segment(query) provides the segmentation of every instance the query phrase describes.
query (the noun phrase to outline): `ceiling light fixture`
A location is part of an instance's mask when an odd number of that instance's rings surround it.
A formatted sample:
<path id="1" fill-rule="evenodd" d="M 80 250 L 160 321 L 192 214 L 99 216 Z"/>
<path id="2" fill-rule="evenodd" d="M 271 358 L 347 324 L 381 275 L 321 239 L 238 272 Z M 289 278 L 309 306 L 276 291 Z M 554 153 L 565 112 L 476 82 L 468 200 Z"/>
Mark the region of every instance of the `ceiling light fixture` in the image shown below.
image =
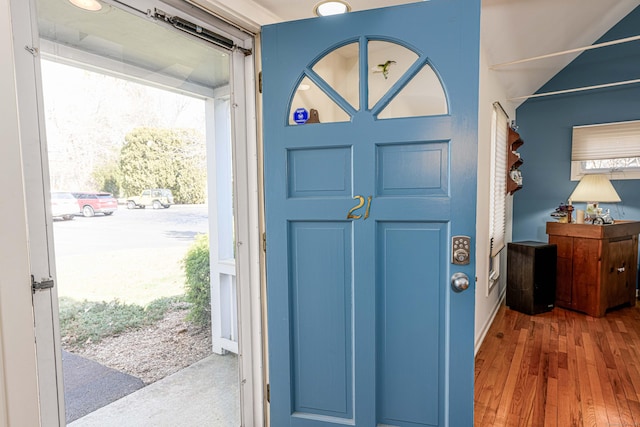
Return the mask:
<path id="1" fill-rule="evenodd" d="M 97 0 L 69 0 L 69 2 L 75 6 L 88 11 L 98 11 L 102 9 L 102 4 Z"/>
<path id="2" fill-rule="evenodd" d="M 341 0 L 329 0 L 318 3 L 314 8 L 314 14 L 318 16 L 326 16 L 346 13 L 351 11 L 351 6 L 347 3 Z"/>

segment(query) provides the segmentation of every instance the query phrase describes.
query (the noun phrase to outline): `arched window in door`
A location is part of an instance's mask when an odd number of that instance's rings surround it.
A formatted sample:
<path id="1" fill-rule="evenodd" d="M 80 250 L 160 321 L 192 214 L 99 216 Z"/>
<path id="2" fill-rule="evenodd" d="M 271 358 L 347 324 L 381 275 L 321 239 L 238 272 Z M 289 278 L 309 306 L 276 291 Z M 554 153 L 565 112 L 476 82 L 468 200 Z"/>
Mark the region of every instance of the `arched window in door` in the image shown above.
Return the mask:
<path id="1" fill-rule="evenodd" d="M 366 38 L 358 41 L 348 41 L 334 48 L 311 64 L 302 72 L 289 107 L 289 125 L 320 123 L 349 122 L 356 113 L 364 110 L 368 111 L 377 119 L 446 115 L 449 111 L 447 97 L 439 77 L 428 57 L 393 41 Z"/>

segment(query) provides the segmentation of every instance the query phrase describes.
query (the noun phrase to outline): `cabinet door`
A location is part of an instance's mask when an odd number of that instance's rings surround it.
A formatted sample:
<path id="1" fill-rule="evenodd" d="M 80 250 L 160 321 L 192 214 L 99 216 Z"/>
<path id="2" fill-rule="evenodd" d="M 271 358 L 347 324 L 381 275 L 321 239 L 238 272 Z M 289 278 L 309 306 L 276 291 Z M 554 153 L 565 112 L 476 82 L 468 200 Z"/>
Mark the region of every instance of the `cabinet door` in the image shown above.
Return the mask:
<path id="1" fill-rule="evenodd" d="M 573 238 L 553 235 L 549 235 L 549 244 L 557 244 L 557 263 L 556 286 L 556 305 L 567 308 L 572 308 L 572 287 L 573 265 L 572 256 L 573 258 Z"/>
<path id="2" fill-rule="evenodd" d="M 601 292 L 600 274 L 602 262 L 601 261 L 601 251 L 602 241 L 594 239 L 573 238 L 573 277 L 572 300 L 572 307 L 576 310 L 584 312 L 594 316 L 599 316 L 604 315 L 605 306 L 600 296 Z"/>
<path id="3" fill-rule="evenodd" d="M 608 256 L 604 266 L 603 277 L 605 281 L 607 301 L 607 307 L 613 307 L 628 303 L 633 303 L 635 298 L 635 261 L 634 240 L 630 235 L 622 240 L 610 241 L 608 247 Z"/>

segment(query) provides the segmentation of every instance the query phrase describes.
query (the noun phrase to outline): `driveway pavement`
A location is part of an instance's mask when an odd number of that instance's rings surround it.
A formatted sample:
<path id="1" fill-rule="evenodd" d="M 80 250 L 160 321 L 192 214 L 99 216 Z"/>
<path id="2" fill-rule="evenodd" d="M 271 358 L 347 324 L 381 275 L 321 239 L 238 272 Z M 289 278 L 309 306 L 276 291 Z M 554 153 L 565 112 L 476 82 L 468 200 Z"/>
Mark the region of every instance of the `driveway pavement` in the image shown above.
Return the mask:
<path id="1" fill-rule="evenodd" d="M 63 350 L 62 354 L 66 419 L 67 424 L 74 421 L 135 391 L 144 387 L 143 381 L 135 377 L 107 367 L 86 358 L 67 352 Z"/>
<path id="2" fill-rule="evenodd" d="M 113 215 L 105 216 L 98 214 L 93 217 L 87 217 L 78 216 L 69 221 L 54 221 L 54 235 L 55 251 L 58 256 L 65 256 L 89 253 L 99 253 L 117 250 L 157 247 L 188 247 L 197 234 L 204 234 L 209 232 L 208 216 L 208 209 L 206 205 L 175 205 L 167 209 L 139 209 L 129 210 L 121 205 Z"/>

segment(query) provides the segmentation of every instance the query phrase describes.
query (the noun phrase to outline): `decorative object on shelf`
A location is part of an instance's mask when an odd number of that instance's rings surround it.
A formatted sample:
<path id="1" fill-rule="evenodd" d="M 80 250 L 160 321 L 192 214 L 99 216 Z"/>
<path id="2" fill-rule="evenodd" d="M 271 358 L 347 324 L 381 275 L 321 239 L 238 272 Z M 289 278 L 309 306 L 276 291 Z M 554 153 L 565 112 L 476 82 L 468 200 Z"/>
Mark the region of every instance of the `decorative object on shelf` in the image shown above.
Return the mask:
<path id="1" fill-rule="evenodd" d="M 392 60 L 388 60 L 383 64 L 378 64 L 377 67 L 377 71 L 373 71 L 376 73 L 382 73 L 384 77 L 385 81 L 388 77 L 389 69 L 391 65 L 396 63 L 397 62 Z"/>
<path id="2" fill-rule="evenodd" d="M 598 202 L 614 203 L 621 202 L 620 198 L 610 181 L 604 174 L 589 174 L 584 176 L 574 190 L 569 198 L 569 205 L 576 201 L 579 202 L 587 202 L 584 221 L 585 223 L 602 224 L 612 224 L 614 221 L 608 209 L 604 214 L 602 209 L 598 207 Z"/>
<path id="3" fill-rule="evenodd" d="M 506 188 L 507 194 L 513 195 L 514 192 L 522 188 L 523 182 L 521 171 L 518 168 L 524 163 L 520 155 L 516 150 L 525 143 L 524 142 L 514 128 L 514 127 L 509 128 L 507 140 L 507 182 Z"/>
<path id="4" fill-rule="evenodd" d="M 560 204 L 550 215 L 558 221 L 563 223 L 568 222 L 568 205 L 563 204 L 565 203 L 560 203 Z"/>
<path id="5" fill-rule="evenodd" d="M 605 213 L 601 213 L 601 209 L 599 207 L 598 211 L 599 211 L 596 217 L 592 219 L 592 223 L 596 225 L 612 224 L 615 222 L 614 221 L 610 214 L 610 210 L 608 208 Z"/>
<path id="6" fill-rule="evenodd" d="M 574 210 L 573 205 L 572 207 L 572 202 L 570 199 L 567 208 L 567 223 L 573 223 L 572 214 Z"/>
<path id="7" fill-rule="evenodd" d="M 308 121 L 307 119 L 306 123 L 309 124 L 316 123 L 320 123 L 319 114 L 318 110 L 311 108 L 313 109 L 310 109 Z"/>

